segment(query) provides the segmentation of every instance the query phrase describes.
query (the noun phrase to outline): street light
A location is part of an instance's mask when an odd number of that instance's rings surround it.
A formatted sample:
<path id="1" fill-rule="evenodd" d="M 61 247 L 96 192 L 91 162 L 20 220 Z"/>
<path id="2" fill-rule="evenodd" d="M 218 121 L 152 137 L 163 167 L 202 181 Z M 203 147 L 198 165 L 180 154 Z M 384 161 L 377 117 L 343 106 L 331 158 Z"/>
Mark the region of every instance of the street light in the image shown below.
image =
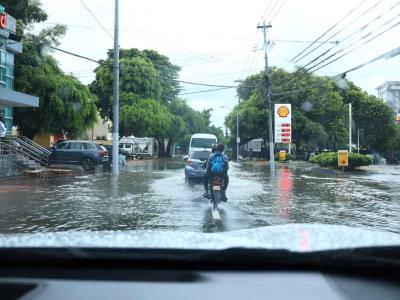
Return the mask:
<path id="1" fill-rule="evenodd" d="M 360 131 L 364 131 L 364 129 L 360 128 L 357 130 L 357 143 L 358 155 L 360 152 Z"/>
<path id="2" fill-rule="evenodd" d="M 348 99 L 348 94 L 349 84 L 346 78 L 347 73 L 343 73 L 340 77 L 340 79 L 344 81 L 344 83 L 345 83 L 343 87 L 344 91 L 345 101 L 348 102 L 349 110 L 349 153 L 352 152 L 352 104 Z"/>
<path id="3" fill-rule="evenodd" d="M 239 163 L 239 152 L 240 144 L 239 127 L 239 110 L 237 110 L 237 135 L 236 139 L 237 145 L 237 163 Z M 239 93 L 237 93 L 238 101 L 238 109 L 239 107 L 240 101 L 240 97 Z M 235 80 L 234 82 L 238 83 L 242 83 L 244 81 L 242 80 Z"/>

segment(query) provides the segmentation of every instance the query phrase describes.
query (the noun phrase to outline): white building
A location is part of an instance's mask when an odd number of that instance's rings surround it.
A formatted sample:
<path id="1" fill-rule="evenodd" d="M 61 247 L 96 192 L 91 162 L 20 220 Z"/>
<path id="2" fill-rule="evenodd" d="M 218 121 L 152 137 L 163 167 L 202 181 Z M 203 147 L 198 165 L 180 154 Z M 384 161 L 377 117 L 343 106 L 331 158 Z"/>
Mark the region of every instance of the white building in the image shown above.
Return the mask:
<path id="1" fill-rule="evenodd" d="M 396 114 L 400 112 L 400 81 L 387 81 L 382 84 L 375 89 L 378 91 L 378 97 L 382 98 L 385 102 L 389 104 L 395 112 Z"/>

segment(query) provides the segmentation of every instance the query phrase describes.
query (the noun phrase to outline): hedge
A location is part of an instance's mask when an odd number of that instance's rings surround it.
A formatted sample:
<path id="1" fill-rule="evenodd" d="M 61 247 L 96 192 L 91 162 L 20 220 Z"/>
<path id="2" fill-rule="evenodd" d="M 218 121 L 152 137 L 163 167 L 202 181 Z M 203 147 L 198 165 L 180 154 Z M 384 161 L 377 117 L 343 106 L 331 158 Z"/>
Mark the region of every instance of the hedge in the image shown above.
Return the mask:
<path id="1" fill-rule="evenodd" d="M 323 167 L 334 167 L 338 168 L 338 156 L 337 152 L 325 152 L 327 153 L 322 153 L 311 157 L 309 160 L 310 162 L 318 164 Z M 349 166 L 346 168 L 351 170 L 356 168 L 358 167 L 372 165 L 373 161 L 369 156 L 361 154 L 353 153 L 349 153 Z"/>

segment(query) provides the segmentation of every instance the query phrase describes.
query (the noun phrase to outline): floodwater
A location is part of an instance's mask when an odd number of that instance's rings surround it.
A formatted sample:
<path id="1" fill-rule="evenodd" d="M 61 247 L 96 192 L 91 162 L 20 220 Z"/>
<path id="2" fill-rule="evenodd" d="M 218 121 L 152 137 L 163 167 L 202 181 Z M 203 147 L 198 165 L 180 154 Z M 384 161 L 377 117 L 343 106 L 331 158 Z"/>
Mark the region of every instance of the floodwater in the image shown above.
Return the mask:
<path id="1" fill-rule="evenodd" d="M 373 166 L 353 173 L 340 173 L 330 170 L 323 170 L 305 162 L 292 162 L 285 164 L 278 164 L 275 176 L 270 176 L 269 165 L 265 162 L 245 162 L 238 165 L 232 161 L 230 172 L 230 184 L 227 194 L 229 201 L 220 205 L 221 224 L 216 225 L 211 216 L 210 204 L 202 197 L 203 189 L 201 181 L 193 185 L 185 184 L 182 159 L 132 162 L 122 171 L 116 180 L 107 173 L 97 172 L 91 173 L 75 170 L 69 174 L 51 175 L 40 177 L 23 177 L 11 179 L 3 179 L 0 183 L 0 233 L 42 232 L 76 230 L 114 230 L 163 229 L 181 231 L 214 232 L 290 223 L 313 223 L 336 224 L 400 233 L 400 166 Z"/>

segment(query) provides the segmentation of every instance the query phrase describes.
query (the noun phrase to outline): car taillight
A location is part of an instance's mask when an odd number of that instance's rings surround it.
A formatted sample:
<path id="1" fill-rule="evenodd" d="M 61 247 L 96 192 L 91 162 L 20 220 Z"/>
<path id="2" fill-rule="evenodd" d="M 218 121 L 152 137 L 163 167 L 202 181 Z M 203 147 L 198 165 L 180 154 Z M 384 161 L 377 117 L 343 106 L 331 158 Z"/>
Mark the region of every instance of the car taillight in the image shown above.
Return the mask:
<path id="1" fill-rule="evenodd" d="M 190 166 L 192 166 L 192 160 L 188 159 L 190 160 L 187 160 L 187 164 Z"/>
<path id="2" fill-rule="evenodd" d="M 104 157 L 106 154 L 106 153 L 103 148 L 102 150 L 101 148 L 100 153 L 100 157 Z"/>

